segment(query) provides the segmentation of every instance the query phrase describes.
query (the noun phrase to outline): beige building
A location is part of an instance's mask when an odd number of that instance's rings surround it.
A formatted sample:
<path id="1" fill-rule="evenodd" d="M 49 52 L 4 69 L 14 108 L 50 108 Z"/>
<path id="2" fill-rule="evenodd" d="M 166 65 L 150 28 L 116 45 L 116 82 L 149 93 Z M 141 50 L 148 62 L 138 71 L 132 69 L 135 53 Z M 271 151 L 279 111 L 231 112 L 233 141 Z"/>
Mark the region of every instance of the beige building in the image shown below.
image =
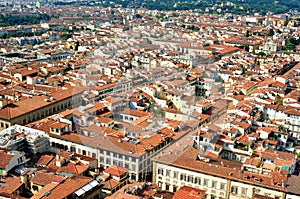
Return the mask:
<path id="1" fill-rule="evenodd" d="M 187 147 L 183 152 L 164 153 L 157 156 L 153 159 L 153 181 L 157 183 L 163 189 L 175 192 L 179 188 L 183 186 L 189 186 L 201 189 L 206 191 L 206 198 L 217 199 L 237 199 L 252 198 L 257 195 L 266 196 L 273 198 L 280 199 L 290 198 L 286 194 L 299 197 L 300 192 L 295 189 L 291 189 L 291 182 L 289 177 L 281 175 L 279 172 L 273 172 L 269 175 L 256 174 L 244 171 L 241 170 L 241 163 L 220 159 L 210 159 L 199 155 L 199 151 L 191 147 Z M 300 179 L 297 175 L 293 180 L 293 184 L 299 184 Z"/>
<path id="2" fill-rule="evenodd" d="M 60 89 L 47 95 L 34 95 L 22 100 L 17 99 L 13 102 L 10 102 L 5 99 L 2 99 L 0 105 L 1 105 L 0 114 L 0 130 L 4 129 L 16 124 L 24 125 L 38 120 L 73 107 L 78 107 L 82 102 L 82 97 L 81 97 L 83 90 L 81 89 L 68 89 L 66 90 Z"/>
<path id="3" fill-rule="evenodd" d="M 105 168 L 114 165 L 129 168 L 129 174 L 131 179 L 140 181 L 152 178 L 152 165 L 151 158 L 172 143 L 180 139 L 185 135 L 194 132 L 199 123 L 187 125 L 187 126 L 178 133 L 166 128 L 162 129 L 160 133 L 149 131 L 142 136 L 135 137 L 131 136 L 128 128 L 126 133 L 119 130 L 111 129 L 107 127 L 91 125 L 90 127 L 86 127 L 82 132 L 71 132 L 65 129 L 70 129 L 65 122 L 48 119 L 49 120 L 42 120 L 30 126 L 33 128 L 43 130 L 49 134 L 50 147 L 63 149 L 82 155 L 94 158 L 98 160 L 98 167 Z"/>

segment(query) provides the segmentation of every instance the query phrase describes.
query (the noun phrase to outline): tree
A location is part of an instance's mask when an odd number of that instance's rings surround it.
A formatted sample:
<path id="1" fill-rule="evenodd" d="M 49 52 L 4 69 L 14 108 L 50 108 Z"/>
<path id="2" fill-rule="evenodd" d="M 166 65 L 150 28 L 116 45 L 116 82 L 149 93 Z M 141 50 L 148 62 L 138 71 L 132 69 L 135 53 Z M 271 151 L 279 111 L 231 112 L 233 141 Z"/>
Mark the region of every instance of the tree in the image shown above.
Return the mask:
<path id="1" fill-rule="evenodd" d="M 244 75 L 247 71 L 247 68 L 244 66 L 242 66 L 242 72 Z"/>
<path id="2" fill-rule="evenodd" d="M 223 83 L 224 81 L 220 75 L 218 75 L 215 81 L 218 82 L 219 82 Z"/>
<path id="3" fill-rule="evenodd" d="M 290 42 L 286 42 L 288 43 L 282 48 L 285 50 L 290 51 L 294 51 L 296 49 L 296 45 Z"/>
<path id="4" fill-rule="evenodd" d="M 139 14 L 136 14 L 135 17 L 137 18 L 141 18 L 143 17 Z"/>
<path id="5" fill-rule="evenodd" d="M 266 53 L 262 52 L 260 52 L 256 54 L 261 57 L 266 56 Z"/>
<path id="6" fill-rule="evenodd" d="M 251 31 L 247 30 L 245 36 L 248 37 L 250 36 L 250 32 Z"/>
<path id="7" fill-rule="evenodd" d="M 287 132 L 287 130 L 283 125 L 279 125 L 278 128 L 279 131 L 282 131 Z"/>
<path id="8" fill-rule="evenodd" d="M 273 36 L 275 33 L 273 29 L 270 29 L 267 35 L 268 36 Z"/>
<path id="9" fill-rule="evenodd" d="M 66 40 L 72 37 L 72 34 L 66 33 L 64 33 L 59 36 L 61 40 Z"/>
<path id="10" fill-rule="evenodd" d="M 7 32 L 6 34 L 5 32 L 1 37 L 2 39 L 6 39 L 8 36 Z"/>

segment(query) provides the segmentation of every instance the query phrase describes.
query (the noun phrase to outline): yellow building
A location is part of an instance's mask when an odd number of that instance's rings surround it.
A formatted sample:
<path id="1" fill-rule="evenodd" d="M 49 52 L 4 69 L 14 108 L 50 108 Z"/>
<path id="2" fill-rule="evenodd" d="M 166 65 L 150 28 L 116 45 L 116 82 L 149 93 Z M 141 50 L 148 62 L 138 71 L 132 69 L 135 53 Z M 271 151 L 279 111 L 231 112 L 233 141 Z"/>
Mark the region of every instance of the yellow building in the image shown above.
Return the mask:
<path id="1" fill-rule="evenodd" d="M 13 102 L 10 102 L 5 99 L 2 100 L 0 104 L 0 130 L 4 129 L 16 124 L 24 125 L 63 111 L 67 109 L 72 109 L 70 108 L 78 107 L 82 102 L 82 97 L 81 97 L 83 90 L 81 89 L 68 89 L 66 90 L 60 89 L 49 94 L 47 95 L 35 95 L 22 100 L 17 100 Z"/>

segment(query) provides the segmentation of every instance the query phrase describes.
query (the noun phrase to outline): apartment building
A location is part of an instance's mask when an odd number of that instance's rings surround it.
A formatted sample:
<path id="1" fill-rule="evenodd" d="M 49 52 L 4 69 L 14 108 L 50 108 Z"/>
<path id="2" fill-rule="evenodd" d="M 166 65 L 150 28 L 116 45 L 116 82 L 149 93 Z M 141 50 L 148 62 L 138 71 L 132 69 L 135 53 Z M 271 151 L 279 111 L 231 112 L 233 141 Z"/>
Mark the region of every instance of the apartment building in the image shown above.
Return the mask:
<path id="1" fill-rule="evenodd" d="M 40 182 L 47 184 L 39 190 L 32 198 L 34 199 L 49 198 L 61 198 L 65 199 L 72 198 L 79 198 L 77 199 L 90 198 L 99 199 L 101 195 L 101 190 L 100 185 L 97 181 L 92 178 L 83 176 L 78 176 L 80 177 L 72 178 L 68 178 L 64 179 L 59 177 L 53 178 L 47 179 L 49 178 L 39 179 L 39 183 Z"/>
<path id="2" fill-rule="evenodd" d="M 102 126 L 92 125 L 76 132 L 69 130 L 72 129 L 72 124 L 66 124 L 65 119 L 48 118 L 48 119 L 41 120 L 31 125 L 31 128 L 42 130 L 49 134 L 49 139 L 51 147 L 67 150 L 75 153 L 94 158 L 98 160 L 98 166 L 102 168 L 106 168 L 113 165 L 129 168 L 129 174 L 131 179 L 139 181 L 150 180 L 152 176 L 152 165 L 151 158 L 169 145 L 177 140 L 181 139 L 181 137 L 197 129 L 191 125 L 187 125 L 179 132 L 175 132 L 171 130 L 156 132 L 148 131 L 145 135 L 137 137 L 132 137 L 121 131 Z"/>
<path id="3" fill-rule="evenodd" d="M 23 152 L 6 150 L 2 149 L 0 151 L 0 157 L 1 161 L 0 166 L 0 175 L 2 176 L 6 176 L 8 173 L 10 171 L 17 166 L 21 165 L 26 163 L 27 159 L 26 161 L 25 153 Z"/>
<path id="4" fill-rule="evenodd" d="M 157 183 L 163 189 L 169 190 L 174 192 L 182 186 L 189 186 L 201 189 L 206 191 L 206 198 L 217 199 L 215 198 L 224 199 L 252 198 L 258 195 L 279 199 L 292 198 L 287 195 L 288 191 L 290 196 L 295 196 L 299 197 L 300 193 L 291 183 L 298 184 L 300 180 L 298 176 L 293 176 L 293 182 L 290 181 L 291 177 L 288 175 L 283 175 L 278 172 L 272 172 L 268 175 L 256 174 L 241 170 L 241 163 L 215 158 L 208 158 L 200 155 L 198 150 L 188 146 L 183 152 L 173 153 L 166 153 L 158 155 L 153 159 L 153 181 Z"/>
<path id="5" fill-rule="evenodd" d="M 45 95 L 32 95 L 25 99 L 19 100 L 18 99 L 12 102 L 5 99 L 1 99 L 0 120 L 0 130 L 2 130 L 16 124 L 24 125 L 38 120 L 73 107 L 78 107 L 82 102 L 82 97 L 81 97 L 83 90 L 81 89 L 60 89 Z"/>

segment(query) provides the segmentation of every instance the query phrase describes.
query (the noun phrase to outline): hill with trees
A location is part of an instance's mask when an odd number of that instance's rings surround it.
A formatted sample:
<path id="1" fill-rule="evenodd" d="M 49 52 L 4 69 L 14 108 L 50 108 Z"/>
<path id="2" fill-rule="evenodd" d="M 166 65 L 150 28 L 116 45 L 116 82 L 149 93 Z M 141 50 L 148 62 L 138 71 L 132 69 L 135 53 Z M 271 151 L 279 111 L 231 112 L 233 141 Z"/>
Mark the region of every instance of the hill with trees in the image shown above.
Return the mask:
<path id="1" fill-rule="evenodd" d="M 293 10 L 300 12 L 300 0 L 225 0 L 174 0 L 131 0 L 97 1 L 93 0 L 85 2 L 91 5 L 101 5 L 105 7 L 116 7 L 139 8 L 144 8 L 152 10 L 194 10 L 196 9 L 200 12 L 204 12 L 207 7 L 210 12 L 224 12 L 238 14 L 252 14 L 258 12 L 262 14 L 266 14 L 267 12 L 271 12 L 274 14 L 287 13 Z M 62 0 L 62 4 L 64 4 Z"/>

